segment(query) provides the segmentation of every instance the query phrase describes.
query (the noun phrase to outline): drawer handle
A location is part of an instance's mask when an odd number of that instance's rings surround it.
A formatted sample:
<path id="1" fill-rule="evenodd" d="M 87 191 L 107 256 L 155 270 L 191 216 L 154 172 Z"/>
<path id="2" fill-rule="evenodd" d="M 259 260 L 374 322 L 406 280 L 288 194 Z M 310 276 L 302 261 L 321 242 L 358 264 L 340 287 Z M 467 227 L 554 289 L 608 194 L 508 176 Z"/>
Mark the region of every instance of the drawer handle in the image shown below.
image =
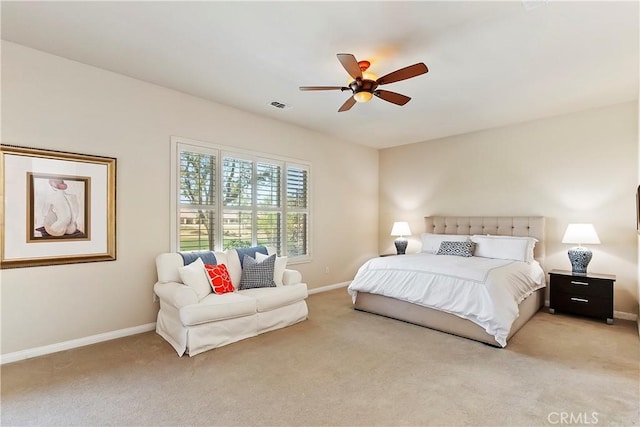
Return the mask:
<path id="1" fill-rule="evenodd" d="M 587 303 L 590 301 L 587 299 L 581 298 L 577 298 L 573 297 L 570 299 L 575 302 Z"/>
<path id="2" fill-rule="evenodd" d="M 587 282 L 571 281 L 571 284 L 578 285 L 587 286 L 590 284 Z"/>

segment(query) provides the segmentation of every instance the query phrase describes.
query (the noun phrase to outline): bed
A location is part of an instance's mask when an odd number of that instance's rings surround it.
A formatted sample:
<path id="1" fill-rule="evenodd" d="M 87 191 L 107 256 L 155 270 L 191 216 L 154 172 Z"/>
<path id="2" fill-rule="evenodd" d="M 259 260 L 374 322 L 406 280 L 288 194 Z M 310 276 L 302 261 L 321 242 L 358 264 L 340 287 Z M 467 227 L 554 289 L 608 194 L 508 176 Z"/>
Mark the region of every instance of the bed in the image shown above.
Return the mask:
<path id="1" fill-rule="evenodd" d="M 532 262 L 527 263 L 540 269 L 536 273 L 537 284 L 514 301 L 503 304 L 514 306 L 503 310 L 509 313 L 496 312 L 495 317 L 501 320 L 497 322 L 481 313 L 476 316 L 468 310 L 462 313 L 448 307 L 437 309 L 428 303 L 394 295 L 394 291 L 385 290 L 401 287 L 408 288 L 404 284 L 428 279 L 430 286 L 440 286 L 439 290 L 446 289 L 439 282 L 432 271 L 415 273 L 424 275 L 423 279 L 405 275 L 405 270 L 421 270 L 416 265 L 428 259 L 449 260 L 453 267 L 460 265 L 460 274 L 449 274 L 444 276 L 467 276 L 471 279 L 478 275 L 477 283 L 484 283 L 477 273 L 463 273 L 462 257 L 416 254 L 372 259 L 362 266 L 348 288 L 356 310 L 372 313 L 423 326 L 485 343 L 497 347 L 505 347 L 508 340 L 544 305 L 545 287 L 545 277 L 542 268 L 544 257 L 544 217 L 535 216 L 497 217 L 475 217 L 431 216 L 425 218 L 425 232 L 430 234 L 451 235 L 453 240 L 462 240 L 461 236 L 513 236 L 533 238 L 538 240 L 530 255 Z M 487 269 L 484 278 L 496 276 L 493 272 L 513 268 L 513 264 L 528 264 L 524 262 L 512 262 L 495 263 L 486 259 L 475 259 L 469 262 L 482 264 Z M 479 300 L 487 297 L 479 292 L 466 292 L 469 310 L 474 310 L 473 306 L 483 307 L 489 305 L 500 308 L 502 303 Z M 500 284 L 481 284 L 477 288 L 487 287 L 500 290 Z M 499 323 L 499 327 L 490 326 L 491 322 Z M 507 281 L 514 280 L 506 273 Z M 506 301 L 504 297 L 497 296 L 500 301 Z M 465 260 L 481 257 L 470 257 Z"/>

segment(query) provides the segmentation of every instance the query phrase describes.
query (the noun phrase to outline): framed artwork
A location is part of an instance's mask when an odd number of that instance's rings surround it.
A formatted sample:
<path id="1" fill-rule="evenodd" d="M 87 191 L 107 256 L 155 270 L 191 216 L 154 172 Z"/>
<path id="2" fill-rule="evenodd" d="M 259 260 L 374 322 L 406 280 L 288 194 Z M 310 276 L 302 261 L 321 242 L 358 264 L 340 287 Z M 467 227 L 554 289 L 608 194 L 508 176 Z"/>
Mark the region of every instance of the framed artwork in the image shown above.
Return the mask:
<path id="1" fill-rule="evenodd" d="M 640 234 L 640 184 L 637 188 L 636 197 L 636 214 L 637 224 L 636 222 L 637 228 L 637 233 Z"/>
<path id="2" fill-rule="evenodd" d="M 116 223 L 115 212 L 116 162 L 114 158 L 45 150 L 6 145 L 0 145 L 0 162 L 2 169 L 0 185 L 1 221 L 0 268 L 10 268 L 116 260 Z"/>

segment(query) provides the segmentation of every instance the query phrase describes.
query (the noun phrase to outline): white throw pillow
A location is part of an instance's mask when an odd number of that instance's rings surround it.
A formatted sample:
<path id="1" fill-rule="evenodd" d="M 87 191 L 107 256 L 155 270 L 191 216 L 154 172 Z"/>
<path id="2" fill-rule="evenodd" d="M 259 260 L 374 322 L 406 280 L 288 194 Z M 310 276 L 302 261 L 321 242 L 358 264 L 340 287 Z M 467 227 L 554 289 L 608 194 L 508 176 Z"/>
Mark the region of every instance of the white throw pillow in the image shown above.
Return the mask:
<path id="1" fill-rule="evenodd" d="M 228 263 L 228 259 L 227 252 L 214 251 L 214 257 L 215 255 L 217 265 L 223 264 L 227 265 Z"/>
<path id="2" fill-rule="evenodd" d="M 521 261 L 531 263 L 534 259 L 533 252 L 537 239 L 530 237 L 508 236 L 491 236 L 475 235 L 471 237 L 472 242 L 476 243 L 476 249 L 474 255 L 480 257 Z"/>
<path id="3" fill-rule="evenodd" d="M 194 289 L 197 295 L 199 300 L 201 300 L 212 292 L 212 289 L 208 279 L 206 273 L 202 259 L 198 258 L 195 261 L 188 265 L 178 269 L 183 284 L 184 284 Z"/>
<path id="4" fill-rule="evenodd" d="M 274 271 L 274 275 L 273 279 L 277 287 L 278 286 L 283 286 L 283 278 L 285 268 L 286 270 L 287 260 L 287 256 L 280 257 L 276 256 Z M 269 255 L 265 255 L 261 253 L 257 252 L 256 255 L 256 261 L 260 262 L 269 257 Z"/>
<path id="5" fill-rule="evenodd" d="M 466 235 L 438 234 L 426 233 L 422 233 L 421 238 L 422 244 L 422 248 L 421 252 L 436 254 L 438 251 L 442 242 L 444 241 L 465 242 L 470 240 L 470 236 Z"/>
<path id="6" fill-rule="evenodd" d="M 237 289 L 240 283 L 242 273 L 242 269 L 237 251 L 234 249 L 229 249 L 225 251 L 226 255 L 227 261 L 226 265 L 235 289 Z"/>

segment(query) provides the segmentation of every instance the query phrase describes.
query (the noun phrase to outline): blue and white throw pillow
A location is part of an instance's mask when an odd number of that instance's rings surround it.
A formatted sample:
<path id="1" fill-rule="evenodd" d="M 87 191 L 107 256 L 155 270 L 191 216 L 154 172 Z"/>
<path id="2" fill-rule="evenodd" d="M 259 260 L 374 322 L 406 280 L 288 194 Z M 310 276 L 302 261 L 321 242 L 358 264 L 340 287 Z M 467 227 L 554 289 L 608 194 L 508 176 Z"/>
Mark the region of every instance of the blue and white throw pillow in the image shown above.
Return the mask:
<path id="1" fill-rule="evenodd" d="M 269 287 L 277 287 L 273 279 L 275 265 L 276 255 L 274 254 L 259 262 L 250 256 L 246 255 L 244 256 L 241 280 L 239 286 L 239 290 Z"/>
<path id="2" fill-rule="evenodd" d="M 475 248 L 475 243 L 468 241 L 464 242 L 450 241 L 443 241 L 440 246 L 437 255 L 450 255 L 466 257 L 473 257 Z"/>

